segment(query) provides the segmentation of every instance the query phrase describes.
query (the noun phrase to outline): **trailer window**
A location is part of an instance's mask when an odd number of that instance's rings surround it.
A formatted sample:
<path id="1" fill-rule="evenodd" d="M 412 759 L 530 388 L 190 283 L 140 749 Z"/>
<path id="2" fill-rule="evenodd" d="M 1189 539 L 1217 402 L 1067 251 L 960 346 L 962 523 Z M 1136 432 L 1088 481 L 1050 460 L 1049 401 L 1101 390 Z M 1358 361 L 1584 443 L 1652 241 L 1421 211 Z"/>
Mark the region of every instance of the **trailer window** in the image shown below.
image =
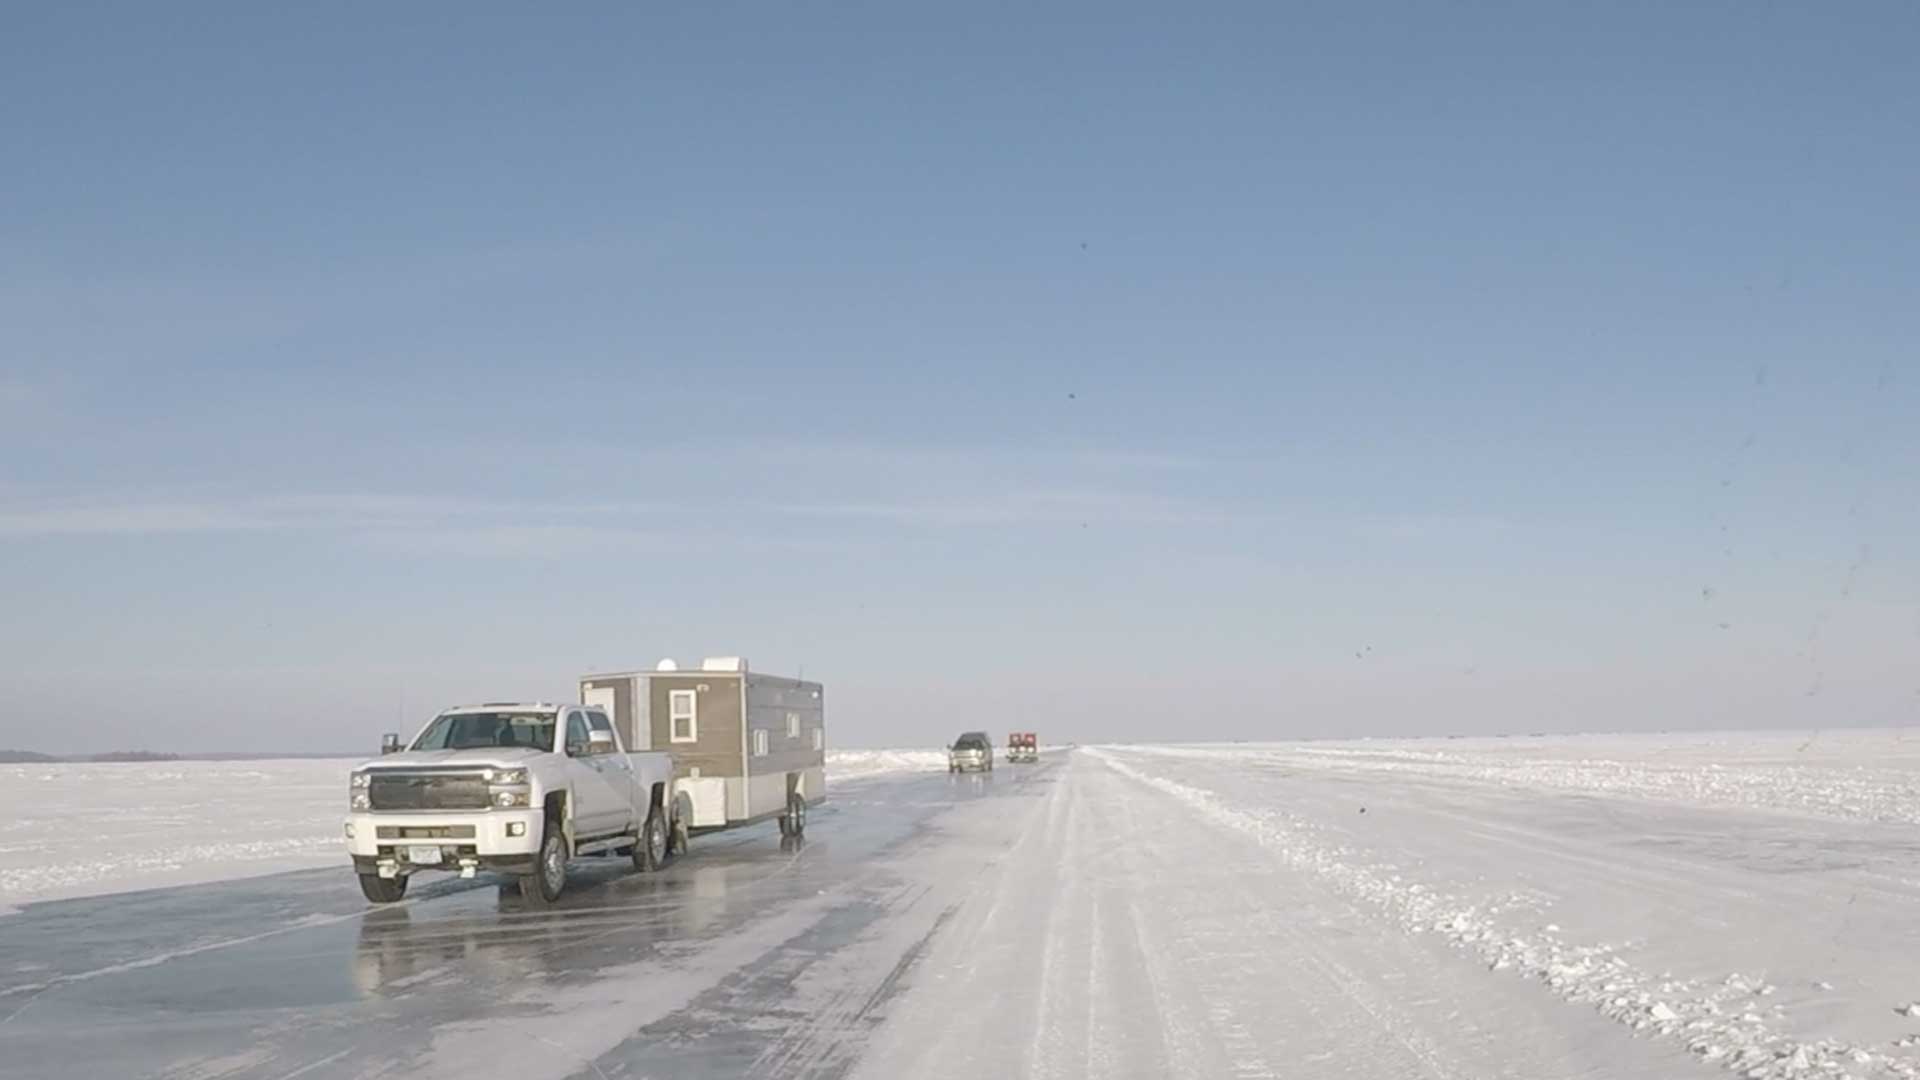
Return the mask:
<path id="1" fill-rule="evenodd" d="M 753 734 L 753 756 L 760 757 L 766 756 L 769 751 L 769 732 L 765 729 L 754 729 Z"/>
<path id="2" fill-rule="evenodd" d="M 812 748 L 816 751 L 822 751 L 824 748 L 824 734 L 823 729 L 815 728 L 812 732 Z"/>
<path id="3" fill-rule="evenodd" d="M 786 727 L 787 737 L 791 739 L 800 737 L 801 731 L 801 721 L 798 713 L 788 712 L 786 716 Z"/>
<path id="4" fill-rule="evenodd" d="M 669 692 L 670 720 L 670 740 L 677 743 L 698 741 L 697 696 L 694 690 L 675 690 Z"/>

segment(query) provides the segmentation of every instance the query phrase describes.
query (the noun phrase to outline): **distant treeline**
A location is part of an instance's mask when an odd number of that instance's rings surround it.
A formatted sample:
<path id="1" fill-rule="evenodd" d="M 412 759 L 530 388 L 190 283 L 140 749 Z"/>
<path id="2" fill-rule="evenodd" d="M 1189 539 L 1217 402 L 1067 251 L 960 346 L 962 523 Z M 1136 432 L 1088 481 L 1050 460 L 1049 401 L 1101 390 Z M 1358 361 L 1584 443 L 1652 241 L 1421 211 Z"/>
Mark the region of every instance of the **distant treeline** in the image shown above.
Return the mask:
<path id="1" fill-rule="evenodd" d="M 120 751 L 86 755 L 54 755 L 30 751 L 0 749 L 0 764 L 37 763 L 109 763 L 120 762 L 137 763 L 191 761 L 232 761 L 290 759 L 324 759 L 365 757 L 365 754 L 296 752 L 283 753 L 224 752 L 200 754 L 184 754 L 143 751 Z"/>
<path id="2" fill-rule="evenodd" d="M 57 756 L 28 751 L 12 750 L 0 750 L 0 763 L 104 762 L 161 762 L 182 760 L 181 755 L 144 751 L 120 751 L 81 756 Z"/>

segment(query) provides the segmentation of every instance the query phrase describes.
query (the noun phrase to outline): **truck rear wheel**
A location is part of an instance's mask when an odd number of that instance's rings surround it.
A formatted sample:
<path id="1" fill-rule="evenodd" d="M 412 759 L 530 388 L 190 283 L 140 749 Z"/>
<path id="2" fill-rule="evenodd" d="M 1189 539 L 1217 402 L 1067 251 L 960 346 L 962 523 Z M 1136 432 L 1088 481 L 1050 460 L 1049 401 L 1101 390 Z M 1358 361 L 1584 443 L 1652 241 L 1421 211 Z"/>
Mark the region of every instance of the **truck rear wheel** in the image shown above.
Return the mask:
<path id="1" fill-rule="evenodd" d="M 404 897 L 407 886 L 407 878 L 403 876 L 384 878 L 374 874 L 363 874 L 358 876 L 363 895 L 369 901 L 375 903 L 391 903 L 399 901 Z"/>
<path id="2" fill-rule="evenodd" d="M 676 856 L 682 856 L 688 853 L 690 846 L 690 830 L 692 819 L 692 803 L 685 795 L 677 795 L 673 804 L 674 809 L 669 830 L 669 854 Z"/>
<path id="3" fill-rule="evenodd" d="M 662 809 L 656 806 L 650 813 L 641 831 L 639 841 L 632 850 L 632 860 L 636 869 L 643 872 L 664 868 L 669 858 L 669 837 Z"/>
<path id="4" fill-rule="evenodd" d="M 787 811 L 779 817 L 780 834 L 784 837 L 798 837 L 804 834 L 807 806 L 804 798 L 800 793 L 796 792 L 790 795 Z"/>
<path id="5" fill-rule="evenodd" d="M 530 904 L 543 905 L 556 901 L 564 889 L 566 878 L 567 849 L 565 840 L 558 828 L 550 824 L 543 836 L 534 872 L 520 877 L 518 883 L 522 898 Z"/>

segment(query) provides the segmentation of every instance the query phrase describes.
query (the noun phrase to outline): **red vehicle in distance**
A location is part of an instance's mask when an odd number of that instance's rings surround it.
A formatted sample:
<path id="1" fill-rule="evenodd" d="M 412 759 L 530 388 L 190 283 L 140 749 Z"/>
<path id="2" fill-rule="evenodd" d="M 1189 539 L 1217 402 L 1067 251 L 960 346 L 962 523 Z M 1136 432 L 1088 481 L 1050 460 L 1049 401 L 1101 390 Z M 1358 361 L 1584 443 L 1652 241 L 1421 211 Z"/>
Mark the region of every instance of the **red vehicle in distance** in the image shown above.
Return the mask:
<path id="1" fill-rule="evenodd" d="M 1010 732 L 1007 738 L 1006 760 L 1011 763 L 1024 762 L 1037 762 L 1038 758 L 1037 732 Z"/>

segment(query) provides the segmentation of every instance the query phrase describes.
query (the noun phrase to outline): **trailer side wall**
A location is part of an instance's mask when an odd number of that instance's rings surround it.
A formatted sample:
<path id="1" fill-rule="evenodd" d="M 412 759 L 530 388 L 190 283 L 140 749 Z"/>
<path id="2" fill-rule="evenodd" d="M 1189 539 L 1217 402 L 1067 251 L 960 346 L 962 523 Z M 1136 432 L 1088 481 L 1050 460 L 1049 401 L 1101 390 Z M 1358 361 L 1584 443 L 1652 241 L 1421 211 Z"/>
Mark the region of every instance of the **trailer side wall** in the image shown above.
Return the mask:
<path id="1" fill-rule="evenodd" d="M 748 749 L 747 817 L 755 817 L 783 811 L 789 794 L 789 774 L 796 775 L 800 791 L 809 802 L 817 802 L 825 795 L 824 750 L 824 691 L 820 685 L 773 675 L 748 675 L 746 737 Z M 767 754 L 754 754 L 759 745 L 755 732 L 764 731 Z"/>

